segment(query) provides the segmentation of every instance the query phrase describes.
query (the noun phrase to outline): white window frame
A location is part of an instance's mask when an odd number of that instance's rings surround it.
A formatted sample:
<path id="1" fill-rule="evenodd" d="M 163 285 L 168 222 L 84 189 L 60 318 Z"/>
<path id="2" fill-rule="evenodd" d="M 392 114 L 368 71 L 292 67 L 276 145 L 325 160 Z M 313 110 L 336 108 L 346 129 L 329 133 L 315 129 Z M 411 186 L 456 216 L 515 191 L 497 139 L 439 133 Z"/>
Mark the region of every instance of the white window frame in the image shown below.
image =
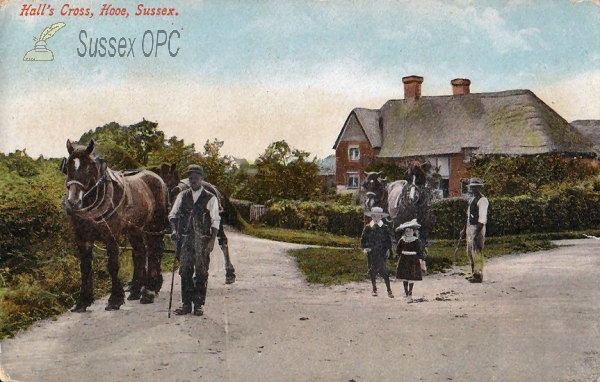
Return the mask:
<path id="1" fill-rule="evenodd" d="M 359 189 L 360 187 L 360 174 L 357 172 L 350 172 L 346 173 L 346 187 L 349 189 Z M 356 180 L 356 186 L 350 184 L 350 180 L 352 179 L 355 178 Z"/>
<path id="2" fill-rule="evenodd" d="M 358 145 L 353 145 L 348 147 L 348 155 L 349 161 L 359 161 L 360 159 L 360 150 Z M 356 150 L 356 154 L 357 153 L 355 157 L 353 157 L 351 153 L 354 151 L 352 150 Z"/>
<path id="3" fill-rule="evenodd" d="M 426 160 L 428 160 L 433 166 L 434 167 L 440 166 L 443 168 L 447 169 L 447 174 L 441 174 L 443 179 L 448 179 L 450 176 L 450 157 L 445 156 L 443 157 L 427 157 Z M 445 166 L 443 166 L 439 163 L 443 161 Z"/>
<path id="4" fill-rule="evenodd" d="M 470 192 L 468 184 L 469 184 L 470 180 L 469 178 L 462 178 L 460 179 L 461 189 L 461 195 L 464 196 L 471 196 L 471 192 Z M 466 189 L 466 193 L 465 191 Z"/>

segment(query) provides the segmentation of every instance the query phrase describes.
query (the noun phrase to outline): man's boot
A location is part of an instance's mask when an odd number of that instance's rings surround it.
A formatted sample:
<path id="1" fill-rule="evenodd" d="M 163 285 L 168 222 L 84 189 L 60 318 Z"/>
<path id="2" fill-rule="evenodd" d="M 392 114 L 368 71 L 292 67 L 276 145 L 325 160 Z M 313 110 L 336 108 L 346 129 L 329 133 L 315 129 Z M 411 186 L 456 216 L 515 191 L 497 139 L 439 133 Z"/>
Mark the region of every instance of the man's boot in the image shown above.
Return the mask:
<path id="1" fill-rule="evenodd" d="M 176 309 L 175 309 L 174 313 L 177 315 L 186 315 L 191 313 L 192 311 L 192 305 L 190 304 L 183 304 L 182 306 Z"/>

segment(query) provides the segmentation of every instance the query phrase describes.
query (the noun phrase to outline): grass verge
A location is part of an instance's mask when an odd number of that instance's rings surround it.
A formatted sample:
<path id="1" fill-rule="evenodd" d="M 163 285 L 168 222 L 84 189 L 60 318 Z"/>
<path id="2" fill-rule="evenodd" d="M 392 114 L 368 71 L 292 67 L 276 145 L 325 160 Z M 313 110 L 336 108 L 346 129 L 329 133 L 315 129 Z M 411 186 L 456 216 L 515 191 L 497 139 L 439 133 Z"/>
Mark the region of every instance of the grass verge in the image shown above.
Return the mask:
<path id="1" fill-rule="evenodd" d="M 327 232 L 290 230 L 288 229 L 259 226 L 246 225 L 244 229 L 243 233 L 253 236 L 270 240 L 301 244 L 322 246 L 323 247 L 334 247 L 359 248 L 359 238 L 335 235 Z"/>
<path id="2" fill-rule="evenodd" d="M 359 238 L 354 238 L 313 231 L 299 231 L 261 226 L 246 225 L 244 229 L 245 234 L 267 239 L 300 244 L 313 245 L 330 248 L 310 248 L 295 250 L 288 252 L 296 259 L 300 269 L 309 283 L 326 284 L 342 284 L 355 281 L 361 281 L 368 278 L 366 271 L 366 260 L 362 252 L 359 248 Z M 557 247 L 550 240 L 576 239 L 584 238 L 584 234 L 600 236 L 599 230 L 575 232 L 571 231 L 564 232 L 495 237 L 486 238 L 484 254 L 487 259 L 511 254 L 532 252 L 550 249 Z M 428 248 L 427 264 L 429 273 L 436 273 L 443 272 L 453 266 L 468 266 L 468 260 L 466 254 L 464 237 L 456 251 L 457 241 L 453 240 L 434 240 Z M 395 261 L 388 260 L 388 270 L 391 274 L 395 274 Z"/>

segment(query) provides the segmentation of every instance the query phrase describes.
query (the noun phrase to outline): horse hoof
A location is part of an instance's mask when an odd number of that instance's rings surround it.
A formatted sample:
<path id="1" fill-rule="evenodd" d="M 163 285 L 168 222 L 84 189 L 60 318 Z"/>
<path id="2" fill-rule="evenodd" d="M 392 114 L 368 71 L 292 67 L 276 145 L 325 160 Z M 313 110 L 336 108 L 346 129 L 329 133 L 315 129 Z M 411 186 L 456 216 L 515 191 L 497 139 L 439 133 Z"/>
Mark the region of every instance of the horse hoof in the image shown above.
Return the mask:
<path id="1" fill-rule="evenodd" d="M 81 313 L 85 312 L 87 308 L 90 305 L 86 305 L 81 303 L 77 303 L 71 310 L 71 312 L 77 313 Z"/>
<path id="2" fill-rule="evenodd" d="M 139 300 L 141 297 L 141 293 L 139 292 L 133 293 L 135 292 L 131 292 L 127 298 L 127 300 L 131 301 L 134 300 Z"/>
<path id="3" fill-rule="evenodd" d="M 233 284 L 235 282 L 236 278 L 235 276 L 230 276 L 232 277 L 226 277 L 226 279 L 225 283 L 228 284 Z"/>
<path id="4" fill-rule="evenodd" d="M 143 304 L 149 304 L 153 303 L 156 295 L 155 293 L 146 289 L 144 289 L 142 297 L 140 299 L 140 303 Z"/>
<path id="5" fill-rule="evenodd" d="M 123 299 L 120 300 L 116 302 L 111 302 L 110 299 L 105 309 L 106 311 L 110 311 L 119 310 L 121 305 L 122 305 L 125 303 Z"/>

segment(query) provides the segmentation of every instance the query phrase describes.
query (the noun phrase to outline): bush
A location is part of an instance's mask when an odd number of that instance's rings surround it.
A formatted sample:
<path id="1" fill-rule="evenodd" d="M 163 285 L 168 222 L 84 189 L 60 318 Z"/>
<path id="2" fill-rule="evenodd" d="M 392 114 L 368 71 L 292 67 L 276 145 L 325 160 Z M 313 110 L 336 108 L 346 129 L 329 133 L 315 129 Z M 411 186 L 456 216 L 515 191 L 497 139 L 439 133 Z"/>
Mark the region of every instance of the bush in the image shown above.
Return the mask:
<path id="1" fill-rule="evenodd" d="M 352 236 L 359 236 L 364 226 L 363 211 L 362 207 L 332 203 L 314 202 L 302 202 L 287 200 L 282 200 L 268 205 L 268 211 L 261 217 L 260 221 L 270 226 L 290 229 L 323 231 L 332 233 L 337 235 Z"/>
<path id="2" fill-rule="evenodd" d="M 250 209 L 253 203 L 250 201 L 244 200 L 230 199 L 230 201 L 234 206 L 235 207 L 242 218 L 247 221 L 250 221 Z"/>
<path id="3" fill-rule="evenodd" d="M 596 229 L 600 226 L 600 193 L 593 188 L 580 187 L 559 190 L 555 195 L 537 196 L 522 196 L 495 198 L 489 198 L 488 222 L 486 228 L 486 236 L 504 236 L 509 235 Z M 438 239 L 447 239 L 458 238 L 460 231 L 466 224 L 467 199 L 456 198 L 439 201 L 434 204 L 434 212 L 436 220 L 433 236 Z"/>

